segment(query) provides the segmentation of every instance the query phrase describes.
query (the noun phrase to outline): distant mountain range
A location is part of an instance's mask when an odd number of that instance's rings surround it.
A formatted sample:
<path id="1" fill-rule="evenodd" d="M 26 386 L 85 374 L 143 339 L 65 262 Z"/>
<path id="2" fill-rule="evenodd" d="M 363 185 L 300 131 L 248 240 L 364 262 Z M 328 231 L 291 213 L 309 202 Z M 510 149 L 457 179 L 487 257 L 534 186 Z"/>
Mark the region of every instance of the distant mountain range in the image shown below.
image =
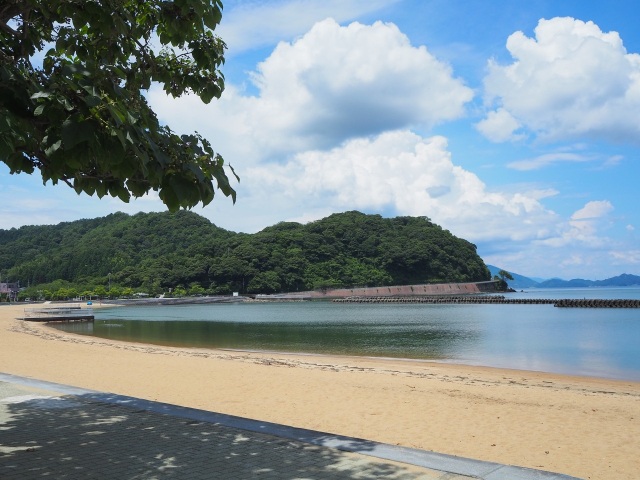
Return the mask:
<path id="1" fill-rule="evenodd" d="M 554 278 L 542 281 L 538 281 L 522 275 L 517 274 L 513 272 L 508 272 L 513 276 L 514 280 L 507 280 L 510 287 L 514 289 L 533 288 L 566 288 L 589 287 L 619 287 L 640 285 L 640 276 L 629 274 L 623 274 L 603 280 L 589 280 L 581 279 L 563 280 L 558 278 Z M 487 265 L 490 271 L 492 276 L 497 275 L 501 268 L 491 265 Z"/>

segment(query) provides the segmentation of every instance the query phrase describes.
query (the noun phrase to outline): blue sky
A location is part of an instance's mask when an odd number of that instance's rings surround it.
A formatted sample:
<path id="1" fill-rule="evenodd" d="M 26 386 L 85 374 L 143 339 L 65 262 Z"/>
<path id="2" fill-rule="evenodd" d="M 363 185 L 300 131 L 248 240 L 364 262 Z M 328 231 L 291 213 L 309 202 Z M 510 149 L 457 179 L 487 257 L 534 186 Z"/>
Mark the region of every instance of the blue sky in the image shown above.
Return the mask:
<path id="1" fill-rule="evenodd" d="M 601 279 L 624 273 L 640 274 L 638 187 L 640 165 L 640 43 L 635 2 L 628 1 L 398 0 L 227 0 L 219 34 L 229 46 L 224 72 L 227 87 L 221 100 L 205 105 L 190 95 L 174 101 L 153 87 L 148 97 L 159 118 L 179 133 L 197 131 L 207 137 L 241 177 L 236 205 L 220 194 L 209 207 L 193 209 L 220 227 L 235 231 L 254 232 L 280 221 L 308 222 L 336 212 L 354 210 L 385 215 L 427 216 L 447 230 L 476 244 L 484 261 L 526 276 Z M 115 212 L 162 211 L 162 204 L 154 194 L 125 204 L 116 199 L 79 196 L 66 186 L 43 186 L 38 176 L 12 175 L 0 164 L 0 229 L 91 218 Z"/>

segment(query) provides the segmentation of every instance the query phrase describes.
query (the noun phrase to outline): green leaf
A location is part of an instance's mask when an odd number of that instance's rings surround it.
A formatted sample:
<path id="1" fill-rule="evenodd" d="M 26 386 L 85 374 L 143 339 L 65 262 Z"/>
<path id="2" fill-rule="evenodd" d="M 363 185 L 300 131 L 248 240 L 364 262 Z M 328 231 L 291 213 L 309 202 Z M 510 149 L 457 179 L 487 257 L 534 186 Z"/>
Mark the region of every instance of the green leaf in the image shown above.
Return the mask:
<path id="1" fill-rule="evenodd" d="M 98 106 L 102 101 L 102 99 L 98 96 L 92 95 L 88 95 L 90 96 L 84 97 L 84 101 L 90 108 Z"/>
<path id="2" fill-rule="evenodd" d="M 52 94 L 49 92 L 40 91 L 30 96 L 32 97 L 29 97 L 33 100 L 35 100 L 41 98 L 49 98 Z"/>
<path id="3" fill-rule="evenodd" d="M 130 201 L 131 196 L 127 189 L 119 184 L 115 184 L 110 186 L 109 190 L 111 195 L 115 198 L 117 196 L 120 200 L 126 203 Z"/>
<path id="4" fill-rule="evenodd" d="M 95 137 L 96 125 L 91 121 L 86 120 L 78 122 L 72 121 L 71 119 L 67 119 L 63 124 L 61 130 L 61 135 L 65 151 L 71 150 L 78 144 L 91 141 Z"/>
<path id="5" fill-rule="evenodd" d="M 240 182 L 240 178 L 236 173 L 233 167 L 232 167 L 230 163 L 228 166 L 234 176 L 238 182 Z"/>
<path id="6" fill-rule="evenodd" d="M 14 152 L 14 146 L 7 136 L 0 136 L 0 158 L 5 158 L 9 156 L 10 154 Z"/>
<path id="7" fill-rule="evenodd" d="M 215 97 L 219 97 L 221 93 L 220 89 L 214 84 L 212 83 L 203 88 L 200 96 L 202 100 L 205 104 L 211 103 L 209 102 Z"/>
<path id="8" fill-rule="evenodd" d="M 57 152 L 60 148 L 63 140 L 59 140 L 45 149 L 45 153 L 47 156 L 51 156 Z"/>
<path id="9" fill-rule="evenodd" d="M 95 185 L 95 190 L 98 197 L 101 198 L 105 196 L 107 192 L 107 187 L 105 183 L 101 181 L 98 181 Z"/>
<path id="10" fill-rule="evenodd" d="M 114 129 L 112 132 L 114 133 L 120 142 L 122 146 L 123 149 L 126 149 L 126 141 L 124 136 L 121 130 L 119 129 Z"/>
<path id="11" fill-rule="evenodd" d="M 127 187 L 131 194 L 136 197 L 140 197 L 146 193 L 149 187 L 148 183 L 130 179 L 127 183 Z"/>
<path id="12" fill-rule="evenodd" d="M 228 178 L 224 172 L 223 168 L 215 168 L 212 173 L 217 182 L 218 187 L 226 197 L 231 196 L 234 204 L 236 200 L 236 193 L 234 189 L 230 185 Z"/>
<path id="13" fill-rule="evenodd" d="M 112 119 L 116 121 L 116 125 L 120 125 L 124 123 L 125 119 L 125 114 L 118 108 L 111 104 L 107 104 L 107 108 L 111 115 Z"/>

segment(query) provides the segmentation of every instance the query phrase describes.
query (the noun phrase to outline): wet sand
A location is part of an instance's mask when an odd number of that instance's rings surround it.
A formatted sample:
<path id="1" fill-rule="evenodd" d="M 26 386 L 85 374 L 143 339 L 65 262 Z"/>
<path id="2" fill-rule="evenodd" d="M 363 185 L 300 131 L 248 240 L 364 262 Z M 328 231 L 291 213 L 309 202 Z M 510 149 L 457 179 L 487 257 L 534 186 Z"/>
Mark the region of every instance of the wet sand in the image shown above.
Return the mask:
<path id="1" fill-rule="evenodd" d="M 162 347 L 85 337 L 61 332 L 46 325 L 15 320 L 23 314 L 23 306 L 0 306 L 0 372 L 246 417 L 461 456 L 564 473 L 587 479 L 639 479 L 640 463 L 640 383 L 522 371 L 410 361 L 344 357 L 287 355 Z"/>

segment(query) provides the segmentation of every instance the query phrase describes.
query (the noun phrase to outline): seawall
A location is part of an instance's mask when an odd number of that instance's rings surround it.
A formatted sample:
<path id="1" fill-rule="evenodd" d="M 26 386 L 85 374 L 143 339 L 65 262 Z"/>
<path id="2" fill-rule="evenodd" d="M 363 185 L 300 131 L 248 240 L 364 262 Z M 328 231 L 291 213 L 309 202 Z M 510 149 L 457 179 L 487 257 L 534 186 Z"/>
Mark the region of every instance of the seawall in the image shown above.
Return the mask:
<path id="1" fill-rule="evenodd" d="M 282 298 L 306 298 L 317 299 L 324 298 L 328 299 L 352 297 L 392 297 L 401 296 L 405 297 L 414 296 L 440 296 L 469 295 L 484 293 L 497 293 L 496 282 L 492 281 L 486 281 L 484 282 L 452 283 L 388 286 L 332 289 L 300 292 L 277 295 L 259 295 L 255 298 L 269 298 L 273 299 Z"/>

